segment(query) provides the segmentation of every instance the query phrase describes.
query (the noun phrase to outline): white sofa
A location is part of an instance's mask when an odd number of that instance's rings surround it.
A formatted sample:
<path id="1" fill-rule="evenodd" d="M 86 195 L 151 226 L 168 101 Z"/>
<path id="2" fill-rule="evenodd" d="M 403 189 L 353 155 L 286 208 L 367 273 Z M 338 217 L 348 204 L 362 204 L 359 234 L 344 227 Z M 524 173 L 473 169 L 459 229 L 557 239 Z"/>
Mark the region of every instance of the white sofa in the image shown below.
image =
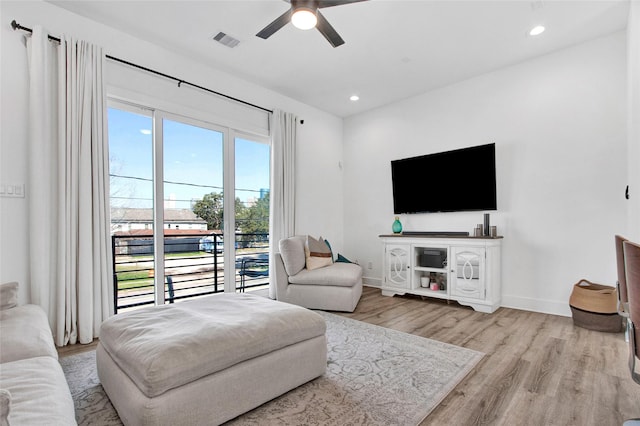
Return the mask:
<path id="1" fill-rule="evenodd" d="M 275 254 L 275 261 L 276 299 L 312 309 L 353 312 L 359 302 L 362 292 L 362 269 L 358 264 L 338 262 L 318 269 L 308 270 L 306 266 L 305 247 L 306 236 L 296 236 L 280 240 L 279 247 L 280 252 Z"/>
<path id="2" fill-rule="evenodd" d="M 45 312 L 39 306 L 30 304 L 17 306 L 18 283 L 0 284 L 0 425 L 76 425 L 74 405 L 64 374 L 59 362 L 51 331 Z"/>

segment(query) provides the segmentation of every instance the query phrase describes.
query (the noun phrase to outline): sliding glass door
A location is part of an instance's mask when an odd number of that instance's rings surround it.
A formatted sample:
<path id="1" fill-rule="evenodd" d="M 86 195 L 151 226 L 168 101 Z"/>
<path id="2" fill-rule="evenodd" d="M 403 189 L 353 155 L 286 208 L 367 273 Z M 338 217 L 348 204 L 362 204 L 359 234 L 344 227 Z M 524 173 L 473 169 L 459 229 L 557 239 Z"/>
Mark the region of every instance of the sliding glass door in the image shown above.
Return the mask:
<path id="1" fill-rule="evenodd" d="M 263 258 L 268 255 L 269 145 L 267 140 L 240 134 L 234 130 L 180 116 L 112 101 L 108 113 L 109 119 L 112 231 L 117 311 L 149 304 L 175 303 L 185 299 L 220 292 L 244 291 L 268 285 L 268 263 Z M 231 192 L 224 188 L 237 188 Z"/>

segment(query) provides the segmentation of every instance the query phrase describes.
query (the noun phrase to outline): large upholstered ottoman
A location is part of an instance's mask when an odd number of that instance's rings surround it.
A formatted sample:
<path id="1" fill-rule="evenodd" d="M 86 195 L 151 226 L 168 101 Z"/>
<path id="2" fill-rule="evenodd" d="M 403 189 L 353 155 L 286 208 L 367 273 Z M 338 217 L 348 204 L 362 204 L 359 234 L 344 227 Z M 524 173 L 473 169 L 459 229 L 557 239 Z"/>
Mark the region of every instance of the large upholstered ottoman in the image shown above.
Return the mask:
<path id="1" fill-rule="evenodd" d="M 102 324 L 97 352 L 97 365 L 100 381 L 125 425 L 209 425 L 223 423 L 325 373 L 327 354 L 324 319 L 316 313 L 300 307 L 248 294 L 220 294 L 185 302 L 146 308 L 112 317 Z"/>

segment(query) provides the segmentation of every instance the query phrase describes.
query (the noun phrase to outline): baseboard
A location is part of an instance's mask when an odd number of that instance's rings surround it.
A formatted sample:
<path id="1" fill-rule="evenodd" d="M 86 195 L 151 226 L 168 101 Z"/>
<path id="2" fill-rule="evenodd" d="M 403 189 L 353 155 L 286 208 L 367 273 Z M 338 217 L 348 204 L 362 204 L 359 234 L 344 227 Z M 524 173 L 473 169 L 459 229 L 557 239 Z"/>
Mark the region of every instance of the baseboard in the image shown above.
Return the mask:
<path id="1" fill-rule="evenodd" d="M 363 285 L 365 286 L 372 287 L 381 288 L 382 284 L 382 280 L 380 278 L 368 277 L 363 277 Z"/>
<path id="2" fill-rule="evenodd" d="M 507 296 L 503 295 L 500 306 L 502 307 L 548 314 L 571 317 L 571 311 L 569 307 L 568 300 L 566 303 L 550 300 L 530 298 L 515 296 Z M 370 277 L 363 277 L 363 285 L 368 287 L 381 288 L 382 286 L 382 281 L 380 278 Z"/>
<path id="3" fill-rule="evenodd" d="M 570 317 L 572 316 L 569 306 L 568 301 L 564 303 L 551 300 L 528 298 L 524 297 L 503 295 L 502 300 L 501 307 L 510 308 L 541 313 Z"/>

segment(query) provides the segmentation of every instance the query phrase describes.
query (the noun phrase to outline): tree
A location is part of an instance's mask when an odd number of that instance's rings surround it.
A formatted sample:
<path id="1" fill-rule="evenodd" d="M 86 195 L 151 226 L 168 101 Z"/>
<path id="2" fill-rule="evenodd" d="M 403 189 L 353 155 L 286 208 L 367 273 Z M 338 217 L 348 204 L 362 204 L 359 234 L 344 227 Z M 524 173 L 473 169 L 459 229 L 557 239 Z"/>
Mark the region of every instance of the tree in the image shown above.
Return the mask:
<path id="1" fill-rule="evenodd" d="M 256 203 L 245 209 L 242 215 L 236 214 L 237 222 L 241 223 L 240 228 L 243 234 L 268 234 L 269 230 L 269 193 L 265 193 L 267 194 L 255 202 Z M 258 240 L 261 238 L 250 237 L 251 240 Z"/>
<path id="2" fill-rule="evenodd" d="M 198 216 L 207 222 L 207 229 L 212 230 L 223 230 L 223 220 L 224 216 L 223 201 L 223 194 L 221 193 L 212 192 L 212 193 L 206 195 L 200 200 L 196 202 L 192 208 L 192 211 Z M 245 208 L 239 198 L 235 198 L 236 215 L 243 214 Z M 238 228 L 238 224 L 236 224 L 236 228 Z"/>

